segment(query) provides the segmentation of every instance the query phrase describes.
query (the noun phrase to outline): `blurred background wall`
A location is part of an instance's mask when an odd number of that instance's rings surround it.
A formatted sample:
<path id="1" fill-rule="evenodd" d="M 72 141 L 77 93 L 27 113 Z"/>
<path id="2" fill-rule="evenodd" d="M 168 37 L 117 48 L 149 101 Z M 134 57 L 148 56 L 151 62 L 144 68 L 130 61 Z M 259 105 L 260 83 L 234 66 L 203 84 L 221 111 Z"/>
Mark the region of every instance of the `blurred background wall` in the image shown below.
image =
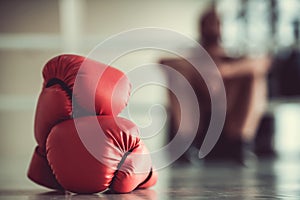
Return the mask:
<path id="1" fill-rule="evenodd" d="M 30 0 L 26 1 L 12 0 L 1 0 L 0 5 L 0 178 L 0 188 L 10 188 L 17 185 L 21 188 L 36 186 L 26 179 L 27 168 L 35 145 L 33 130 L 35 107 L 42 84 L 42 77 L 41 72 L 44 64 L 52 57 L 62 53 L 73 53 L 86 55 L 98 44 L 112 35 L 129 29 L 150 26 L 168 28 L 184 33 L 192 37 L 196 35 L 196 20 L 207 1 L 197 1 L 193 0 L 183 1 L 145 1 L 133 0 L 125 1 L 109 0 L 105 1 L 101 0 Z M 131 114 L 133 120 L 141 126 L 152 122 L 147 113 L 148 106 L 154 103 L 165 104 L 166 100 L 164 89 L 156 86 L 146 86 L 144 91 L 136 92 L 131 99 L 131 104 L 143 109 L 137 111 L 133 110 Z M 141 51 L 123 57 L 111 64 L 126 72 L 140 64 L 150 62 L 157 62 L 159 58 L 156 51 Z M 160 134 L 147 142 L 151 149 L 161 146 L 164 140 L 164 134 Z M 157 75 L 163 77 L 161 72 Z M 12 177 L 25 177 L 16 179 Z"/>
<path id="2" fill-rule="evenodd" d="M 24 1 L 14 0 L 0 0 L 0 156 L 1 160 L 10 159 L 16 159 L 28 160 L 28 165 L 35 144 L 33 133 L 33 123 L 35 107 L 42 83 L 41 70 L 46 61 L 52 57 L 61 53 L 75 53 L 86 55 L 99 43 L 114 34 L 134 28 L 147 27 L 159 27 L 172 29 L 193 38 L 198 39 L 197 26 L 198 17 L 212 0 L 177 0 L 151 1 L 129 0 L 125 1 L 109 0 L 28 0 Z M 299 19 L 299 0 L 291 0 L 263 1 L 257 0 L 224 0 L 215 2 L 222 16 L 222 21 L 224 25 L 223 34 L 223 44 L 232 55 L 242 55 L 246 53 L 252 55 L 278 52 L 282 49 L 290 48 L 297 43 L 293 30 L 293 25 L 296 19 Z M 271 107 L 272 112 L 277 109 L 277 113 L 278 147 L 284 150 L 289 149 L 294 152 L 299 145 L 299 125 L 300 109 L 297 101 L 287 104 L 280 103 L 281 107 Z M 112 64 L 122 70 L 127 71 L 140 64 L 151 62 L 157 62 L 159 58 L 166 55 L 161 52 L 148 50 L 137 52 L 123 57 Z M 150 86 L 132 96 L 132 102 L 140 108 L 148 107 L 155 103 L 165 105 L 167 101 L 164 89 L 156 86 Z M 145 110 L 141 109 L 132 115 L 134 121 L 141 125 L 149 123 L 150 119 Z M 162 145 L 164 141 L 164 135 L 160 134 L 148 141 L 150 148 L 154 149 Z M 27 166 L 24 166 L 22 171 L 14 171 L 25 177 Z M 158 71 L 158 76 L 164 78 L 162 73 Z M 1 170 L 2 180 L 5 172 Z M 5 163 L 1 161 L 1 168 Z M 9 184 L 8 177 L 5 184 Z"/>

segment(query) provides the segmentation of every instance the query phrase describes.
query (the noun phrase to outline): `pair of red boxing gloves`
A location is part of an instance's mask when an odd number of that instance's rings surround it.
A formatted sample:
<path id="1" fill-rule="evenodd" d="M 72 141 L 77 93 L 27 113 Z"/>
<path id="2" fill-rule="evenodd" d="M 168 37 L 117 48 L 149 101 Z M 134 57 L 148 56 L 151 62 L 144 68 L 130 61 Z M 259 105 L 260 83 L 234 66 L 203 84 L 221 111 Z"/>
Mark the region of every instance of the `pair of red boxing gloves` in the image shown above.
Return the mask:
<path id="1" fill-rule="evenodd" d="M 139 130 L 133 122 L 117 116 L 126 106 L 129 98 L 131 86 L 127 77 L 120 71 L 114 68 L 87 58 L 75 55 L 61 55 L 51 59 L 44 67 L 43 72 L 44 83 L 38 101 L 36 110 L 34 130 L 37 143 L 28 171 L 28 177 L 33 181 L 41 185 L 52 189 L 69 191 L 76 193 L 94 193 L 109 190 L 118 193 L 127 193 L 135 189 L 151 187 L 157 182 L 157 175 L 152 167 L 150 155 L 145 145 L 139 136 Z"/>

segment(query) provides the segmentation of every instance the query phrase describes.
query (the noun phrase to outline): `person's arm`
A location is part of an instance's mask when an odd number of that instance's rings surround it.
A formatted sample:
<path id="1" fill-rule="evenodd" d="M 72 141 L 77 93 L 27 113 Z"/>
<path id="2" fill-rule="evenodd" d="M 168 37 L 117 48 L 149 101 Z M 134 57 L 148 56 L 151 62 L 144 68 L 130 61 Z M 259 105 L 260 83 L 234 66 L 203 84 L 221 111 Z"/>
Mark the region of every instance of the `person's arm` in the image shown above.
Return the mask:
<path id="1" fill-rule="evenodd" d="M 265 75 L 269 70 L 271 62 L 269 58 L 268 57 L 265 57 L 261 58 L 255 58 L 257 59 L 247 58 L 228 62 L 216 61 L 216 63 L 219 68 L 221 74 L 223 78 L 237 77 L 250 75 L 259 76 Z"/>

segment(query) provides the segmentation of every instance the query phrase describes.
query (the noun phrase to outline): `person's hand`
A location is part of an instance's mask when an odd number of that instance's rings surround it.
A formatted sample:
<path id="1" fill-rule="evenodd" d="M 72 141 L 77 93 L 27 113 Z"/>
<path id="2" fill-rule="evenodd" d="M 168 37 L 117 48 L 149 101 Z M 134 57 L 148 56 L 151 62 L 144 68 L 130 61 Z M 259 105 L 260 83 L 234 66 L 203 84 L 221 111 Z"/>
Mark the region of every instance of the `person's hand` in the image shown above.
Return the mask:
<path id="1" fill-rule="evenodd" d="M 271 59 L 268 57 L 263 57 L 259 58 L 252 59 L 253 61 L 252 66 L 253 64 L 254 75 L 264 75 L 268 73 L 270 69 L 271 65 Z"/>

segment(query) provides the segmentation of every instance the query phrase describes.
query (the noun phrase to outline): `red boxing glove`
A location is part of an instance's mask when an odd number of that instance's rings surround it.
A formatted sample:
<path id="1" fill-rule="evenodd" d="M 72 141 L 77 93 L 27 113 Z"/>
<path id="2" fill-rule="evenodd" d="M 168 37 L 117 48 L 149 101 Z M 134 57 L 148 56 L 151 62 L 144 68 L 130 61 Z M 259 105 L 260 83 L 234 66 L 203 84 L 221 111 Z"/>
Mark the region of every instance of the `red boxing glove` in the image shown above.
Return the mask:
<path id="1" fill-rule="evenodd" d="M 35 119 L 35 137 L 38 144 L 29 167 L 28 176 L 30 179 L 39 184 L 54 189 L 65 189 L 56 179 L 46 157 L 46 142 L 49 134 L 53 127 L 58 124 L 75 116 L 90 115 L 109 115 L 116 116 L 126 105 L 129 97 L 130 89 L 130 84 L 127 78 L 121 71 L 98 62 L 74 55 L 61 55 L 50 60 L 45 66 L 43 70 L 44 84 L 38 102 Z M 72 103 L 72 99 L 75 106 L 76 110 L 73 110 Z M 73 89 L 75 83 L 77 88 Z M 89 102 L 90 98 L 93 102 Z"/>
<path id="2" fill-rule="evenodd" d="M 47 157 L 55 175 L 59 183 L 68 191 L 79 193 L 93 193 L 103 191 L 109 188 L 114 191 L 120 193 L 124 193 L 129 192 L 139 187 L 142 188 L 155 184 L 157 178 L 151 167 L 151 159 L 148 151 L 145 145 L 139 138 L 139 131 L 135 124 L 123 118 L 107 116 L 92 117 L 84 117 L 73 120 L 67 120 L 53 127 L 49 135 L 47 142 Z M 98 144 L 95 148 L 93 154 L 98 155 L 97 158 L 93 157 L 84 145 L 78 133 L 78 127 L 89 140 L 90 144 Z M 92 120 L 97 120 L 99 124 L 93 124 Z M 103 132 L 97 129 L 100 124 Z"/>
<path id="3" fill-rule="evenodd" d="M 54 86 L 58 85 L 68 96 L 70 101 L 72 97 L 76 102 L 78 109 L 82 108 L 85 110 L 78 110 L 81 112 L 88 112 L 89 114 L 106 115 L 118 115 L 126 106 L 129 98 L 131 86 L 127 78 L 124 73 L 114 68 L 84 57 L 75 55 L 63 55 L 52 58 L 44 67 L 43 72 L 44 81 L 42 95 L 46 87 L 50 89 Z M 75 80 L 76 82 L 76 88 L 74 88 Z"/>

